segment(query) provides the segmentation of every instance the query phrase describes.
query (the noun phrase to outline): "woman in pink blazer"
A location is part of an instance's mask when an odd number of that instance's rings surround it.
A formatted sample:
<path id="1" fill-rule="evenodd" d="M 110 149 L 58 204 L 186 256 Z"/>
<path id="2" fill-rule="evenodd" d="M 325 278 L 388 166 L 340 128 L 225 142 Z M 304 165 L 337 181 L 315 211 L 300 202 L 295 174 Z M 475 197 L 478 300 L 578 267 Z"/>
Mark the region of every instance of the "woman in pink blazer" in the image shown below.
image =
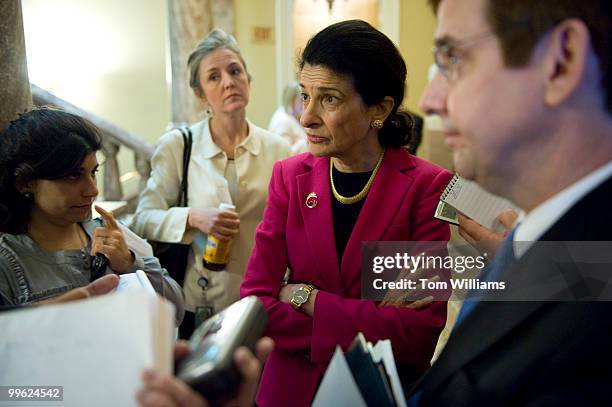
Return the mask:
<path id="1" fill-rule="evenodd" d="M 305 110 L 300 120 L 308 135 L 309 152 L 275 163 L 263 220 L 257 229 L 255 246 L 241 288 L 241 296 L 258 295 L 270 315 L 266 334 L 275 340 L 276 345 L 265 366 L 257 398 L 258 406 L 306 406 L 311 404 L 316 389 L 337 344 L 346 349 L 359 331 L 363 332 L 368 340 L 391 339 L 396 360 L 409 380 L 416 380 L 428 367 L 440 332 L 446 321 L 446 303 L 434 302 L 422 308 L 382 306 L 374 301 L 361 299 L 361 241 L 444 241 L 450 238 L 449 226 L 433 217 L 440 194 L 450 179 L 450 173 L 433 164 L 408 154 L 401 146 L 408 144 L 411 134 L 409 116 L 397 111 L 404 98 L 406 66 L 397 49 L 387 37 L 363 21 L 351 20 L 328 26 L 308 42 L 300 61 L 300 83 Z M 283 278 L 288 267 L 291 271 L 290 283 L 283 286 Z"/>

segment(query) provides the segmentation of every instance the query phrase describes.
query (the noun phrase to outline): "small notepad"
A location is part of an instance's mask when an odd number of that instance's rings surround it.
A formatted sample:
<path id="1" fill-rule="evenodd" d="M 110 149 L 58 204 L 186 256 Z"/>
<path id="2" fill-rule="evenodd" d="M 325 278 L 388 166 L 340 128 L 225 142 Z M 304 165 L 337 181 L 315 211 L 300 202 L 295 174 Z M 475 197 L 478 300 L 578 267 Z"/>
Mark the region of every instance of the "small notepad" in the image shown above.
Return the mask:
<path id="1" fill-rule="evenodd" d="M 458 224 L 456 213 L 458 211 L 473 219 L 480 224 L 494 231 L 503 231 L 503 227 L 497 219 L 500 213 L 506 210 L 511 209 L 518 213 L 522 210 L 508 200 L 492 194 L 488 192 L 472 181 L 467 180 L 455 174 L 441 195 L 436 211 L 434 216 L 439 219 L 456 224 Z"/>

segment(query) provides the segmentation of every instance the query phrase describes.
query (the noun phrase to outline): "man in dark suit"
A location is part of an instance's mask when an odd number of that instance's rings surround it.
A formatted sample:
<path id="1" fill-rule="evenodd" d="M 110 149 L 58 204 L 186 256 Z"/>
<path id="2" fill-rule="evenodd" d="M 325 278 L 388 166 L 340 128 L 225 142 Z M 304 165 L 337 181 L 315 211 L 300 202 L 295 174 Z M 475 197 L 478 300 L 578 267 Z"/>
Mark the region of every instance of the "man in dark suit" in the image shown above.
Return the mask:
<path id="1" fill-rule="evenodd" d="M 437 17 L 435 57 L 438 68 L 420 103 L 424 112 L 442 116 L 446 143 L 452 148 L 455 167 L 459 174 L 512 201 L 526 212 L 503 245 L 482 279 L 507 282 L 509 286 L 523 290 L 504 293 L 487 293 L 464 304 L 453 332 L 441 356 L 410 393 L 409 405 L 432 406 L 602 405 L 611 403 L 608 388 L 612 383 L 612 302 L 599 300 L 612 270 L 609 265 L 596 270 L 573 255 L 577 245 L 557 244 L 550 253 L 550 246 L 559 241 L 612 241 L 612 218 L 609 201 L 612 196 L 612 3 L 608 0 L 513 0 L 429 0 Z M 601 251 L 593 251 L 595 243 L 586 246 L 588 255 L 599 255 Z M 585 274 L 593 271 L 600 273 L 593 279 Z M 612 243 L 599 246 L 610 251 Z"/>

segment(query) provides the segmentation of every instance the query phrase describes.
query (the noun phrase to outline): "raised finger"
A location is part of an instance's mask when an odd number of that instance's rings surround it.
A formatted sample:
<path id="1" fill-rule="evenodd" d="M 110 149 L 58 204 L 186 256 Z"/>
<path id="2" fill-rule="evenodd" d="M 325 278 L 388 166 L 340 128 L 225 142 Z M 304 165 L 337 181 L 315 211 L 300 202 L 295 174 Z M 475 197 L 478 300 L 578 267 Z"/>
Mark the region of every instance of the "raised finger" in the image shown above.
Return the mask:
<path id="1" fill-rule="evenodd" d="M 109 212 L 97 205 L 95 205 L 95 207 L 96 211 L 100 214 L 104 221 L 105 226 L 112 230 L 119 230 L 119 226 L 116 221 L 113 215 Z"/>

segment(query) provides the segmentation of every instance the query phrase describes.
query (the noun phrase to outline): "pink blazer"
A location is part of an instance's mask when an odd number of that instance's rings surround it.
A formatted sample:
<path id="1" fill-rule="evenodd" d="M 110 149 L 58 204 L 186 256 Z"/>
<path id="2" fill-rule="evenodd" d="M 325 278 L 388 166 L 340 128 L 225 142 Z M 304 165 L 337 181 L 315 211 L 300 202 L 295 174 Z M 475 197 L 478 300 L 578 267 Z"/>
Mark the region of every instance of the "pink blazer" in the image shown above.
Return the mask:
<path id="1" fill-rule="evenodd" d="M 329 158 L 318 158 L 306 153 L 275 163 L 269 187 L 269 195 L 263 218 L 256 231 L 256 242 L 241 287 L 241 296 L 256 295 L 262 300 L 269 316 L 266 334 L 275 340 L 276 346 L 265 366 L 257 398 L 259 406 L 310 406 L 320 379 L 338 343 L 345 351 L 360 330 L 369 341 L 391 338 L 396 362 L 410 366 L 417 372 L 424 372 L 428 367 L 440 332 L 446 321 L 446 304 L 442 302 L 432 304 L 421 310 L 388 306 L 379 308 L 374 301 L 361 300 L 360 242 L 365 241 L 421 240 L 426 241 L 449 240 L 450 226 L 433 218 L 440 194 L 452 176 L 449 172 L 429 162 L 413 156 L 401 149 L 392 148 L 387 150 L 382 164 L 360 213 L 348 242 L 339 269 L 335 247 L 329 175 Z M 314 318 L 277 300 L 287 266 L 292 269 L 291 282 L 310 282 L 320 290 L 316 298 Z M 318 206 L 309 209 L 305 204 L 306 198 L 312 191 L 318 195 Z"/>

